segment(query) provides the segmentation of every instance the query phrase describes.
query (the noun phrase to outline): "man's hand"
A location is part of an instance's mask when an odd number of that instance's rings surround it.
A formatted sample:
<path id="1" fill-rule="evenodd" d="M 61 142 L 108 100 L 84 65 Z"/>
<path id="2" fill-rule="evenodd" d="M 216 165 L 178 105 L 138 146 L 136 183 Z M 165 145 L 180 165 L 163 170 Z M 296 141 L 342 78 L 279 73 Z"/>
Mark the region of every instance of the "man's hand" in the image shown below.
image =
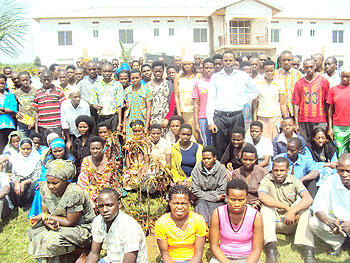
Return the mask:
<path id="1" fill-rule="evenodd" d="M 329 126 L 328 128 L 328 132 L 327 133 L 329 137 L 333 140 L 334 140 L 334 135 L 333 128 Z"/>
<path id="2" fill-rule="evenodd" d="M 96 104 L 92 104 L 92 107 L 98 111 L 102 110 L 103 106 L 101 105 Z"/>
<path id="3" fill-rule="evenodd" d="M 285 215 L 283 223 L 287 225 L 291 225 L 296 223 L 298 219 L 297 215 L 292 209 L 288 211 Z"/>
<path id="4" fill-rule="evenodd" d="M 218 132 L 218 128 L 217 127 L 215 124 L 211 124 L 211 126 L 210 124 L 208 128 L 211 133 L 216 134 Z"/>
<path id="5" fill-rule="evenodd" d="M 166 119 L 164 119 L 161 124 L 162 129 L 163 128 L 166 128 L 168 125 L 169 121 Z"/>
<path id="6" fill-rule="evenodd" d="M 23 114 L 21 112 L 17 112 L 16 115 L 17 120 L 18 119 L 22 119 L 23 118 Z"/>
<path id="7" fill-rule="evenodd" d="M 122 126 L 123 128 L 122 124 L 118 124 L 117 127 L 117 132 L 122 132 Z"/>
<path id="8" fill-rule="evenodd" d="M 340 226 L 341 230 L 345 232 L 346 233 L 350 233 L 350 221 L 346 221 L 340 224 Z"/>
<path id="9" fill-rule="evenodd" d="M 298 135 L 299 134 L 300 130 L 299 124 L 297 123 L 295 123 L 295 131 Z"/>
<path id="10" fill-rule="evenodd" d="M 67 150 L 71 150 L 72 146 L 72 141 L 71 140 L 67 140 L 66 147 L 69 149 Z"/>
<path id="11" fill-rule="evenodd" d="M 195 130 L 198 134 L 200 130 L 200 126 L 198 122 L 196 122 L 195 125 Z"/>
<path id="12" fill-rule="evenodd" d="M 35 128 L 35 123 L 33 120 L 28 126 L 28 130 L 29 130 L 33 128 Z"/>

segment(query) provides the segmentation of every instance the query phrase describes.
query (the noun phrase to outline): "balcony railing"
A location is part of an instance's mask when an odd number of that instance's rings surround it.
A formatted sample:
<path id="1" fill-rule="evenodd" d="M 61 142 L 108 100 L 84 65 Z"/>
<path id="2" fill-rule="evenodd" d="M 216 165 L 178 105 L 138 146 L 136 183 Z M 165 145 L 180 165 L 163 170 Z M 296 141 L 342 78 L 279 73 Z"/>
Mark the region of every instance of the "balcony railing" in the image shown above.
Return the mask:
<path id="1" fill-rule="evenodd" d="M 268 44 L 268 34 L 260 33 L 229 33 L 229 35 L 226 34 L 222 36 L 219 36 L 219 46 L 232 45 L 264 45 Z"/>

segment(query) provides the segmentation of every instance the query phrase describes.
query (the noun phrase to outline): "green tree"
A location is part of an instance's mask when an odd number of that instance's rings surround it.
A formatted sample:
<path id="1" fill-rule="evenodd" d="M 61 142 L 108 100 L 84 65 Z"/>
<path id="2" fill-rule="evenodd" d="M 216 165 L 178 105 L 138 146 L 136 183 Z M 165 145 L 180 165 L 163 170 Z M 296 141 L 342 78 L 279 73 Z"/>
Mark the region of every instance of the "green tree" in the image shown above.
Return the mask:
<path id="1" fill-rule="evenodd" d="M 27 13 L 27 9 L 23 3 L 19 3 L 15 0 L 0 0 L 0 50 L 5 54 L 10 56 L 14 58 L 18 57 L 20 51 L 20 47 L 24 47 L 22 46 L 21 41 L 29 30 L 29 26 L 28 19 L 23 16 Z"/>
<path id="2" fill-rule="evenodd" d="M 133 49 L 139 42 L 134 43 L 131 47 L 127 48 L 129 47 L 124 46 L 122 42 L 119 39 L 119 41 L 121 48 L 121 57 L 123 61 L 124 62 L 128 63 L 129 62 L 131 57 L 131 53 Z"/>
<path id="3" fill-rule="evenodd" d="M 33 62 L 34 66 L 36 66 L 37 67 L 41 65 L 41 61 L 39 57 L 37 55 L 34 60 L 34 64 Z"/>

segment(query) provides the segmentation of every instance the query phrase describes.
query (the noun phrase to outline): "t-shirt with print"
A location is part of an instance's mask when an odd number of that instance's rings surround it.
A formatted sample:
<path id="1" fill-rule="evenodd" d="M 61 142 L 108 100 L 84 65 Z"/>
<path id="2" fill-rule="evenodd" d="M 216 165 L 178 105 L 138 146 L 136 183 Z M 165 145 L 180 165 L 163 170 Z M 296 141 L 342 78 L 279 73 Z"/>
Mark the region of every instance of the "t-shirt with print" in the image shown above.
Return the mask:
<path id="1" fill-rule="evenodd" d="M 304 77 L 297 81 L 295 85 L 292 97 L 292 103 L 299 106 L 299 110 L 298 117 L 299 122 L 326 122 L 326 116 L 324 107 L 324 103 L 326 99 L 329 88 L 329 83 L 326 79 L 319 75 L 317 75 L 311 82 L 305 79 Z"/>
<path id="2" fill-rule="evenodd" d="M 338 126 L 350 126 L 350 110 L 349 112 L 350 106 L 350 86 L 344 86 L 338 85 L 331 88 L 327 96 L 327 103 L 333 105 L 334 105 L 333 124 L 333 125 Z"/>
<path id="3" fill-rule="evenodd" d="M 206 108 L 208 95 L 208 91 L 210 86 L 210 79 L 206 79 L 202 78 L 203 79 L 199 79 L 195 84 L 193 88 L 192 95 L 192 99 L 198 99 L 199 97 L 199 107 L 198 118 L 202 118 L 205 119 L 207 118 L 206 113 Z"/>
<path id="4" fill-rule="evenodd" d="M 35 108 L 33 105 L 34 96 L 36 91 L 36 89 L 32 88 L 31 89 L 29 92 L 23 92 L 22 89 L 17 89 L 14 94 L 18 103 L 18 111 L 31 117 L 34 117 L 35 113 Z"/>

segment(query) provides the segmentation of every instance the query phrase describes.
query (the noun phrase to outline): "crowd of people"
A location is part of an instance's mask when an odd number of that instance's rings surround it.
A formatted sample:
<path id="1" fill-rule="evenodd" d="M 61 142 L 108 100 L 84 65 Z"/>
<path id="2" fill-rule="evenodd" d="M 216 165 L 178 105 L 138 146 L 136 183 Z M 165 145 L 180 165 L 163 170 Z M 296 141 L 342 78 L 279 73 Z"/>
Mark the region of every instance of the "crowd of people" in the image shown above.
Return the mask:
<path id="1" fill-rule="evenodd" d="M 198 55 L 175 57 L 173 65 L 167 65 L 161 57 L 156 61 L 140 59 L 119 64 L 118 59 L 97 61 L 81 57 L 75 65 L 61 66 L 53 63 L 49 68 L 41 64 L 37 69 L 37 76 L 26 71 L 17 72 L 6 66 L 0 76 L 0 212 L 2 219 L 7 218 L 15 207 L 30 206 L 28 235 L 30 242 L 29 253 L 39 262 L 148 262 L 145 234 L 138 222 L 122 210 L 121 201 L 130 191 L 159 192 L 168 202 L 167 211 L 156 220 L 154 232 L 163 262 L 201 262 L 205 243 L 208 238 L 213 256 L 209 262 L 258 262 L 264 248 L 267 263 L 278 262 L 277 240 L 276 233 L 295 233 L 294 243 L 304 249 L 303 256 L 304 262 L 315 263 L 314 236 L 318 237 L 330 246 L 329 255 L 339 256 L 350 231 L 350 112 L 350 66 L 344 66 L 337 70 L 337 60 L 333 57 L 324 58 L 323 54 L 315 54 L 303 61 L 288 51 L 283 51 L 275 62 L 263 52 L 257 57 L 236 57 L 232 50 L 204 59 Z M 102 247 L 108 252 L 105 258 L 100 257 Z M 153 187 L 148 183 L 153 178 Z"/>

